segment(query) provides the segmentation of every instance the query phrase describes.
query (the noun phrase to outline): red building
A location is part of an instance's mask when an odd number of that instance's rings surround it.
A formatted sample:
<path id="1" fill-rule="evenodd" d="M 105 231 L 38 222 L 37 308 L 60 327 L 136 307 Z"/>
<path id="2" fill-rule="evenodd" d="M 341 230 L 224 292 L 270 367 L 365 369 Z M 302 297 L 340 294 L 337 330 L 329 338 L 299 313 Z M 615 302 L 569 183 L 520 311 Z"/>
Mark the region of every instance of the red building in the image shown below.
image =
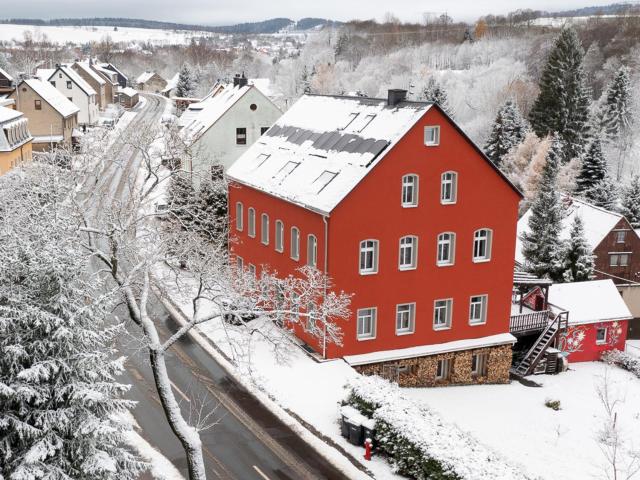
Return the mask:
<path id="1" fill-rule="evenodd" d="M 286 276 L 307 262 L 330 275 L 337 290 L 352 293 L 352 316 L 342 323 L 343 345 L 326 345 L 297 327 L 296 334 L 326 358 L 341 357 L 361 371 L 395 376 L 403 385 L 420 385 L 507 381 L 514 339 L 509 330 L 519 192 L 436 104 L 405 101 L 405 91 L 390 89 L 388 99 L 322 96 L 303 96 L 228 170 L 231 235 L 237 240 L 230 243 L 232 257 L 251 271 L 264 264 Z"/>

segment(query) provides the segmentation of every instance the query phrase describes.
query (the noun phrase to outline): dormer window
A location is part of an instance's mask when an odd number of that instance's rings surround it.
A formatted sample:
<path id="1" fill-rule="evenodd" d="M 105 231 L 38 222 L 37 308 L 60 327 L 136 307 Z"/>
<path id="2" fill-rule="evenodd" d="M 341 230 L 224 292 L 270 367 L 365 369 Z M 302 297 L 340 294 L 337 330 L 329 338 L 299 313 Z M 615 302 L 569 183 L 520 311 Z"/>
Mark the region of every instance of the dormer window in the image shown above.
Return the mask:
<path id="1" fill-rule="evenodd" d="M 439 145 L 440 137 L 440 126 L 426 126 L 424 129 L 424 144 L 427 146 L 435 146 Z"/>
<path id="2" fill-rule="evenodd" d="M 345 125 L 340 129 L 343 130 L 344 130 L 348 128 L 359 115 L 359 113 L 351 113 L 350 112 L 349 117 Z"/>

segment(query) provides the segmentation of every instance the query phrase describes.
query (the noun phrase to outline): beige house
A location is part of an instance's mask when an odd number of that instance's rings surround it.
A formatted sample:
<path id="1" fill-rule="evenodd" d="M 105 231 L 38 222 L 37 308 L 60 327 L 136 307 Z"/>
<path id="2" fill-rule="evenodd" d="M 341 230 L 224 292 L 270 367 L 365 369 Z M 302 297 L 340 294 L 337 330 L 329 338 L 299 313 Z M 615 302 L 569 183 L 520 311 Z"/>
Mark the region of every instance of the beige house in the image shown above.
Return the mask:
<path id="1" fill-rule="evenodd" d="M 77 61 L 70 66 L 74 70 L 94 89 L 97 94 L 97 99 L 100 110 L 104 110 L 107 104 L 113 103 L 113 96 L 110 101 L 106 93 L 106 80 L 93 70 L 87 62 L 79 62 Z"/>
<path id="2" fill-rule="evenodd" d="M 33 137 L 33 151 L 49 151 L 55 148 L 72 148 L 74 129 L 78 124 L 78 118 L 79 108 L 49 83 L 34 78 L 22 80 L 10 97 L 15 100 L 17 110 L 24 113 L 25 117 L 29 120 L 29 129 Z"/>
<path id="3" fill-rule="evenodd" d="M 32 156 L 32 137 L 29 131 L 28 124 L 28 120 L 24 117 L 23 113 L 9 108 L 0 106 L 0 175 L 2 175 L 26 161 L 30 161 Z"/>
<path id="4" fill-rule="evenodd" d="M 163 91 L 167 87 L 168 83 L 165 79 L 158 74 L 154 72 L 150 71 L 145 71 L 136 79 L 135 86 L 139 91 L 159 93 Z"/>
<path id="5" fill-rule="evenodd" d="M 89 63 L 91 69 L 105 80 L 105 96 L 107 100 L 107 104 L 112 103 L 117 103 L 118 99 L 118 90 L 119 86 L 118 81 L 118 74 L 115 72 L 103 67 L 98 63 L 96 63 L 90 60 Z"/>

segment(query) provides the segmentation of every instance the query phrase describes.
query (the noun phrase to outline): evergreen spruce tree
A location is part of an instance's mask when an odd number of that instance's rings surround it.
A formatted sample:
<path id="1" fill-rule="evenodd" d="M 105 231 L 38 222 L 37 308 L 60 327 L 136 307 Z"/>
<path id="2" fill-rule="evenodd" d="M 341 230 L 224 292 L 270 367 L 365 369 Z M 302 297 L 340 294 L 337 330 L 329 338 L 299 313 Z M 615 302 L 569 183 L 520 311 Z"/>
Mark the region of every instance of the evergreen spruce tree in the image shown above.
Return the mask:
<path id="1" fill-rule="evenodd" d="M 195 209 L 199 202 L 197 195 L 192 182 L 188 175 L 182 172 L 172 174 L 170 181 L 168 194 L 169 198 L 169 211 L 171 215 L 172 223 L 177 224 L 182 230 L 191 230 L 194 228 L 196 221 L 194 214 Z"/>
<path id="2" fill-rule="evenodd" d="M 495 165 L 500 167 L 506 154 L 523 141 L 528 130 L 526 123 L 514 102 L 508 100 L 499 110 L 493 125 L 492 131 L 485 146 L 485 152 Z"/>
<path id="3" fill-rule="evenodd" d="M 529 230 L 523 234 L 523 253 L 525 260 L 525 268 L 529 271 L 540 277 L 558 278 L 562 259 L 562 250 L 559 236 L 562 228 L 561 224 L 563 215 L 560 195 L 557 188 L 557 179 L 559 166 L 562 156 L 562 143 L 556 135 L 548 152 L 539 185 L 538 192 L 532 203 L 530 216 L 528 222 Z"/>
<path id="4" fill-rule="evenodd" d="M 430 77 L 423 91 L 423 100 L 429 102 L 434 102 L 438 104 L 449 116 L 453 118 L 453 114 L 452 110 L 449 105 L 448 100 L 447 94 L 443 87 L 432 77 Z"/>
<path id="5" fill-rule="evenodd" d="M 576 193 L 582 195 L 588 196 L 587 192 L 604 179 L 607 173 L 607 165 L 604 156 L 600 139 L 595 138 L 591 143 L 587 151 L 583 157 L 579 173 L 576 179 Z"/>
<path id="6" fill-rule="evenodd" d="M 624 188 L 621 199 L 621 207 L 620 212 L 629 222 L 633 228 L 640 228 L 640 176 L 634 175 L 629 185 Z"/>
<path id="7" fill-rule="evenodd" d="M 588 190 L 585 193 L 586 199 L 595 205 L 610 211 L 616 211 L 618 206 L 618 189 L 617 185 L 610 175 L 607 173 L 603 179 L 594 185 Z"/>
<path id="8" fill-rule="evenodd" d="M 185 63 L 180 70 L 178 80 L 175 91 L 175 95 L 178 97 L 191 97 L 195 94 L 196 84 L 195 77 L 193 73 Z"/>
<path id="9" fill-rule="evenodd" d="M 590 102 L 589 93 L 582 64 L 583 56 L 583 50 L 576 32 L 571 26 L 563 28 L 550 54 L 540 80 L 540 92 L 532 107 L 529 117 L 532 128 L 538 136 L 542 137 L 550 133 L 557 132 L 563 142 L 563 162 L 567 162 L 573 158 L 580 156 L 583 152 L 589 137 L 588 113 Z"/>
<path id="10" fill-rule="evenodd" d="M 227 226 L 227 215 L 228 211 L 227 200 L 227 189 L 222 179 L 217 179 L 213 181 L 203 181 L 198 192 L 199 203 L 198 204 L 198 232 L 204 236 L 207 240 L 214 241 L 224 240 Z"/>
<path id="11" fill-rule="evenodd" d="M 576 215 L 571 227 L 569 240 L 566 243 L 563 253 L 563 265 L 562 280 L 566 282 L 577 282 L 589 280 L 594 271 L 594 263 L 593 256 L 585 237 L 583 220 Z"/>
<path id="12" fill-rule="evenodd" d="M 630 108 L 631 96 L 631 91 L 628 68 L 623 65 L 618 71 L 606 90 L 606 99 L 601 111 L 601 127 L 607 138 L 611 142 L 615 142 L 622 135 L 630 129 L 632 120 L 632 116 Z"/>

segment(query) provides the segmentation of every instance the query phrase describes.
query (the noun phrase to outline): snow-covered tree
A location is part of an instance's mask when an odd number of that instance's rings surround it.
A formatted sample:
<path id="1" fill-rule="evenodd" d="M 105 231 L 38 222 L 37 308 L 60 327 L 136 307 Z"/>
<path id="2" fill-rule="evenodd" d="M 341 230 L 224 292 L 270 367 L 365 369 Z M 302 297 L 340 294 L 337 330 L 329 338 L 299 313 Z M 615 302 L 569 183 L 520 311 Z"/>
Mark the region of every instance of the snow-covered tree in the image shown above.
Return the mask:
<path id="1" fill-rule="evenodd" d="M 546 276 L 557 279 L 561 263 L 562 247 L 559 236 L 562 228 L 563 213 L 560 195 L 557 186 L 557 178 L 559 166 L 562 156 L 562 143 L 556 135 L 546 157 L 546 161 L 540 181 L 537 195 L 533 201 L 531 208 L 531 212 L 528 223 L 529 230 L 523 234 L 523 253 L 525 260 L 525 269 L 541 277 Z"/>
<path id="2" fill-rule="evenodd" d="M 589 280 L 594 271 L 594 259 L 589 246 L 586 241 L 583 222 L 580 216 L 576 215 L 571 226 L 570 237 L 566 243 L 562 254 L 563 262 L 562 280 L 566 282 L 577 282 Z"/>
<path id="3" fill-rule="evenodd" d="M 499 109 L 495 119 L 490 136 L 484 148 L 486 154 L 492 160 L 494 164 L 500 167 L 506 154 L 523 141 L 528 130 L 526 122 L 513 101 L 509 100 Z"/>
<path id="4" fill-rule="evenodd" d="M 621 205 L 620 212 L 629 222 L 633 228 L 640 228 L 640 176 L 634 175 L 629 183 L 630 184 L 623 188 L 621 199 Z"/>
<path id="5" fill-rule="evenodd" d="M 222 178 L 215 181 L 204 180 L 201 184 L 198 193 L 197 222 L 197 231 L 206 238 L 213 239 L 224 238 L 227 226 L 227 215 L 228 211 L 227 190 L 225 183 Z"/>
<path id="6" fill-rule="evenodd" d="M 434 77 L 430 77 L 422 93 L 422 98 L 424 101 L 437 103 L 449 116 L 453 118 L 453 112 L 448 102 L 447 92 Z"/>
<path id="7" fill-rule="evenodd" d="M 544 136 L 555 131 L 563 141 L 563 152 L 562 162 L 566 162 L 573 158 L 581 155 L 585 148 L 589 135 L 588 121 L 589 113 L 590 97 L 582 64 L 583 56 L 583 50 L 576 32 L 570 25 L 563 28 L 550 54 L 540 80 L 540 93 L 534 103 L 529 115 L 531 126 L 538 136 Z"/>
<path id="8" fill-rule="evenodd" d="M 610 211 L 614 211 L 618 209 L 618 185 L 607 172 L 603 179 L 594 185 L 588 190 L 585 193 L 586 199 L 595 205 Z"/>
<path id="9" fill-rule="evenodd" d="M 605 95 L 605 102 L 602 106 L 601 113 L 601 127 L 607 138 L 610 142 L 615 142 L 631 128 L 632 121 L 631 106 L 631 89 L 629 75 L 629 70 L 626 66 L 622 66 L 618 71 L 612 81 L 607 87 Z"/>
<path id="10" fill-rule="evenodd" d="M 0 280 L 0 479 L 137 479 L 146 466 L 124 447 L 126 434 L 132 428 L 123 417 L 135 403 L 121 398 L 129 387 L 118 382 L 117 378 L 124 370 L 123 359 L 117 359 L 111 345 L 115 336 L 122 334 L 122 326 L 106 326 L 105 319 L 111 306 L 97 279 L 88 273 L 88 258 L 77 243 L 77 233 L 70 210 L 58 208 L 68 202 L 68 173 L 52 165 L 27 166 L 28 176 L 19 170 L 9 173 L 0 180 L 1 223 Z"/>
<path id="11" fill-rule="evenodd" d="M 607 173 L 607 166 L 602 149 L 600 138 L 594 138 L 582 159 L 581 167 L 576 180 L 576 193 L 582 195 L 588 196 L 588 191 L 603 180 Z"/>
<path id="12" fill-rule="evenodd" d="M 192 230 L 196 221 L 194 206 L 198 204 L 197 194 L 195 190 L 192 182 L 187 173 L 178 170 L 175 175 L 171 175 L 169 183 L 169 189 L 168 193 L 169 199 L 169 213 L 171 216 L 172 223 L 175 223 L 184 230 Z"/>
<path id="13" fill-rule="evenodd" d="M 197 86 L 196 77 L 187 64 L 184 64 L 181 69 L 179 73 L 178 80 L 176 85 L 175 94 L 178 97 L 192 97 L 195 93 Z"/>

